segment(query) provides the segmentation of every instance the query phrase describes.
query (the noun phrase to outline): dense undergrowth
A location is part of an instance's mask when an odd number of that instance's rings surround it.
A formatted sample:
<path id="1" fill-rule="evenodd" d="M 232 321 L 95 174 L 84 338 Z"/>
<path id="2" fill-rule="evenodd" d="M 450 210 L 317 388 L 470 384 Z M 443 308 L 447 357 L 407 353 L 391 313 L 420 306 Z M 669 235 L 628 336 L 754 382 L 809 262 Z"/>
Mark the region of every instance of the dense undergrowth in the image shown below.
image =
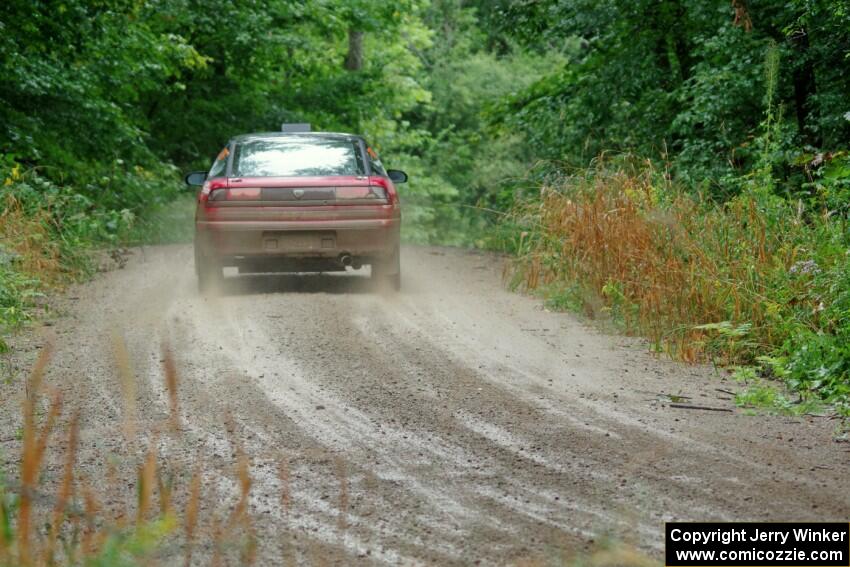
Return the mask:
<path id="1" fill-rule="evenodd" d="M 180 186 L 175 171 L 165 166 L 152 170 L 136 167 L 129 169 L 117 162 L 100 176 L 82 181 L 78 179 L 73 186 L 63 185 L 39 173 L 37 169 L 24 170 L 21 165 L 10 161 L 8 167 L 0 167 L 0 236 L 0 350 L 7 348 L 2 336 L 31 318 L 43 304 L 44 295 L 47 290 L 91 275 L 98 267 L 98 253 L 106 248 L 122 247 L 143 242 L 162 242 L 185 239 L 192 229 L 185 207 L 178 199 Z M 181 216 L 182 222 L 173 222 L 175 216 Z"/>
<path id="2" fill-rule="evenodd" d="M 678 185 L 649 164 L 622 159 L 600 161 L 591 169 L 564 176 L 542 187 L 538 199 L 518 205 L 510 220 L 520 231 L 515 242 L 517 256 L 511 276 L 512 286 L 541 291 L 551 307 L 608 317 L 628 331 L 649 337 L 657 350 L 688 361 L 712 360 L 724 365 L 754 365 L 762 376 L 781 379 L 802 400 L 822 400 L 846 405 L 850 391 L 850 239 L 846 217 L 822 206 L 781 198 L 761 189 L 762 179 L 733 199 L 719 203 Z"/>

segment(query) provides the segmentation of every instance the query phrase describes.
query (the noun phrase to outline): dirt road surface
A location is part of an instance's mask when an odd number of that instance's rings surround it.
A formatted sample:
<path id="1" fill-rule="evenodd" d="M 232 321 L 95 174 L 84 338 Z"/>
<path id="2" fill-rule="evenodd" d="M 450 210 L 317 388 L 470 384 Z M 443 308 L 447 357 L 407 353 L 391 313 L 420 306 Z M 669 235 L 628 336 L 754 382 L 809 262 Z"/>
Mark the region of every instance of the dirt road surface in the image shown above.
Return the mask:
<path id="1" fill-rule="evenodd" d="M 410 247 L 403 251 L 403 293 L 376 294 L 363 276 L 229 277 L 218 295 L 202 297 L 197 294 L 190 246 L 134 250 L 126 267 L 69 290 L 58 302 L 59 315 L 48 327 L 18 336 L 15 365 L 23 369 L 51 336 L 56 348 L 46 380 L 63 393 L 67 415 L 73 407 L 81 410 L 80 468 L 101 492 L 103 509 L 116 514 L 135 505 L 134 473 L 151 443 L 174 478 L 177 507 L 185 500 L 189 476 L 199 463 L 203 471 L 202 523 L 223 522 L 240 495 L 235 465 L 239 444 L 250 458 L 250 508 L 259 564 L 513 564 L 528 561 L 551 565 L 612 535 L 660 558 L 665 520 L 847 520 L 850 513 L 850 445 L 833 441 L 834 420 L 746 415 L 719 389 L 738 388 L 711 368 L 682 365 L 651 356 L 639 341 L 603 334 L 572 316 L 544 311 L 539 301 L 504 290 L 499 257 L 470 251 Z M 168 432 L 169 401 L 163 377 L 163 343 L 172 349 L 178 375 L 179 433 Z M 4 381 L 0 432 L 17 428 L 22 378 Z M 125 343 L 135 379 L 135 412 L 121 394 L 128 388 L 116 371 L 115 335 Z M 55 435 L 44 474 L 48 485 L 62 474 L 63 436 Z M 0 446 L 7 471 L 15 468 L 21 443 L 7 436 Z M 720 412 L 672 408 L 665 394 L 687 396 L 686 403 L 734 409 Z M 212 552 L 208 541 L 194 555 L 202 565 Z M 164 553 L 179 562 L 179 542 Z"/>

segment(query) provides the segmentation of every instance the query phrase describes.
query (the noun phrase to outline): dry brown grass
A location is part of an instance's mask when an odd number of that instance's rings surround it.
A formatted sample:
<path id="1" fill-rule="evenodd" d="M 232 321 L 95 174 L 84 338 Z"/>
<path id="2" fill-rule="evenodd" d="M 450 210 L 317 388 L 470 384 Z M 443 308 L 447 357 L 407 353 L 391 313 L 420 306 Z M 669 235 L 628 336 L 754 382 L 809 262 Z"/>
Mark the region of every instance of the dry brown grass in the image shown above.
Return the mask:
<path id="1" fill-rule="evenodd" d="M 0 233 L 3 247 L 14 251 L 18 256 L 18 268 L 23 272 L 29 274 L 38 274 L 41 279 L 47 283 L 56 281 L 62 271 L 60 246 L 51 233 L 51 227 L 54 222 L 50 209 L 43 209 L 32 212 L 24 210 L 20 201 L 13 194 L 7 194 L 0 215 Z"/>
<path id="2" fill-rule="evenodd" d="M 179 408 L 179 402 L 177 389 L 178 385 L 178 377 L 173 354 L 167 343 L 162 343 L 163 365 L 166 389 L 168 395 L 170 416 L 169 426 L 173 434 L 180 430 Z"/>
<path id="3" fill-rule="evenodd" d="M 135 438 L 137 414 L 136 401 L 136 379 L 130 362 L 130 358 L 123 337 L 116 331 L 112 331 L 112 337 L 113 353 L 122 394 L 123 430 L 127 442 L 131 442 Z"/>
<path id="4" fill-rule="evenodd" d="M 185 551 L 185 565 L 188 567 L 191 563 L 198 521 L 198 515 L 200 508 L 200 504 L 202 481 L 202 465 L 198 460 L 190 484 L 189 495 L 185 511 L 184 523 Z"/>
<path id="5" fill-rule="evenodd" d="M 159 431 L 165 429 L 177 434 L 179 409 L 178 399 L 179 377 L 171 351 L 164 345 L 164 371 L 170 409 L 168 420 L 153 430 L 136 474 L 136 508 L 111 512 L 102 502 L 114 499 L 111 491 L 117 483 L 118 473 L 110 462 L 107 483 L 98 483 L 78 470 L 79 413 L 74 410 L 64 423 L 62 399 L 57 391 L 46 387 L 44 377 L 54 350 L 49 342 L 42 350 L 28 378 L 23 406 L 22 445 L 17 487 L 12 493 L 17 495 L 17 505 L 9 506 L 9 488 L 0 485 L 0 565 L 20 567 L 85 563 L 93 560 L 106 564 L 119 558 L 133 557 L 146 563 L 145 555 L 153 556 L 160 545 L 167 541 L 182 548 L 185 565 L 191 564 L 198 538 L 212 543 L 212 563 L 222 562 L 236 554 L 239 565 L 250 565 L 256 561 L 257 539 L 249 507 L 251 486 L 250 461 L 237 438 L 232 440 L 237 452 L 235 475 L 239 486 L 238 502 L 225 523 L 214 513 L 212 521 L 203 521 L 200 516 L 203 493 L 203 465 L 197 461 L 187 489 L 181 495 L 182 511 L 175 506 L 175 486 L 166 470 L 175 466 L 161 461 L 157 451 Z M 125 435 L 136 431 L 130 422 L 135 421 L 135 380 L 124 343 L 118 335 L 113 335 L 113 347 L 125 406 L 123 414 Z M 67 432 L 62 476 L 53 492 L 48 487 L 49 479 L 42 478 L 50 437 L 61 422 Z M 45 390 L 49 396 L 45 412 L 42 398 Z M 180 523 L 183 528 L 181 535 L 175 529 Z"/>
<path id="6" fill-rule="evenodd" d="M 586 313 L 594 317 L 603 310 L 616 316 L 626 329 L 650 337 L 654 343 L 682 360 L 701 360 L 708 354 L 722 357 L 724 363 L 747 358 L 762 345 L 775 342 L 769 319 L 773 305 L 766 295 L 774 275 L 785 271 L 797 258 L 800 250 L 793 242 L 793 234 L 799 230 L 800 218 L 789 217 L 767 231 L 765 216 L 752 199 L 739 198 L 720 208 L 681 193 L 648 166 L 638 169 L 600 165 L 590 175 L 565 179 L 561 184 L 542 188 L 540 201 L 516 209 L 513 217 L 527 229 L 521 236 L 518 256 L 511 269 L 512 282 L 529 290 L 544 287 L 553 294 L 569 288 Z M 748 322 L 749 351 L 742 351 L 740 342 L 718 343 L 716 333 L 700 325 L 728 322 L 733 327 Z"/>
<path id="7" fill-rule="evenodd" d="M 38 478 L 49 436 L 60 412 L 61 398 L 55 392 L 45 422 L 39 430 L 35 418 L 39 392 L 41 388 L 46 367 L 52 354 L 52 348 L 48 345 L 42 351 L 30 375 L 27 385 L 27 393 L 23 408 L 23 444 L 20 471 L 20 486 L 17 532 L 17 547 L 21 564 L 27 564 L 33 560 L 31 541 L 33 526 L 33 502 L 38 485 Z"/>

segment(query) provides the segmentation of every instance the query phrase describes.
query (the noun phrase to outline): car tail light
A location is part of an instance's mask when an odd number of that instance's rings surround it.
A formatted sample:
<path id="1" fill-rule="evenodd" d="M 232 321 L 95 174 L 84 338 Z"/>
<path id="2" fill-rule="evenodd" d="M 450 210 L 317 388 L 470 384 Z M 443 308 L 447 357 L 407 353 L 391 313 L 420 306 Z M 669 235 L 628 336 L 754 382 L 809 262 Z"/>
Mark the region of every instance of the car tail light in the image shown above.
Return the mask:
<path id="1" fill-rule="evenodd" d="M 343 187 L 337 187 L 335 191 L 336 200 L 365 199 L 374 199 L 387 200 L 387 195 L 386 191 L 383 187 L 377 186 L 347 186 Z"/>
<path id="2" fill-rule="evenodd" d="M 226 189 L 227 185 L 227 180 L 222 178 L 218 178 L 205 181 L 199 196 L 199 201 L 206 204 L 211 200 L 215 200 L 217 193 L 223 193 L 222 189 Z"/>
<path id="3" fill-rule="evenodd" d="M 396 191 L 390 180 L 385 178 L 376 176 L 370 179 L 373 184 L 372 187 L 380 192 L 381 197 L 387 201 L 387 203 L 395 208 L 399 208 L 399 199 Z"/>

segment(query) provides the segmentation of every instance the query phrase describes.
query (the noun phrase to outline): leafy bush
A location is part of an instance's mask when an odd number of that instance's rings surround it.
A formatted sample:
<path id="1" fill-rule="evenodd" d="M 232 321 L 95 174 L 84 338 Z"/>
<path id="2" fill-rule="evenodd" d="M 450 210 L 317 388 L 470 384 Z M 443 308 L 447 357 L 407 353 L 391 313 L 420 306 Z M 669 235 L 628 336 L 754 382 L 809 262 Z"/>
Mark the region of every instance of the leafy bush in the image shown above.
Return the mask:
<path id="1" fill-rule="evenodd" d="M 739 178 L 764 165 L 760 140 L 765 108 L 773 104 L 771 163 L 783 195 L 799 190 L 808 180 L 792 162 L 801 153 L 826 153 L 844 149 L 850 134 L 846 93 L 850 90 L 850 76 L 845 71 L 850 47 L 850 14 L 844 1 L 774 0 L 725 2 L 632 0 L 588 1 L 539 0 L 534 2 L 504 2 L 491 20 L 501 24 L 500 32 L 529 50 L 547 53 L 561 51 L 569 63 L 552 67 L 541 78 L 499 101 L 489 118 L 520 133 L 536 157 L 582 167 L 603 151 L 631 152 L 661 160 L 688 186 L 711 190 L 719 201 L 739 193 Z M 764 59 L 773 60 L 765 73 Z"/>

